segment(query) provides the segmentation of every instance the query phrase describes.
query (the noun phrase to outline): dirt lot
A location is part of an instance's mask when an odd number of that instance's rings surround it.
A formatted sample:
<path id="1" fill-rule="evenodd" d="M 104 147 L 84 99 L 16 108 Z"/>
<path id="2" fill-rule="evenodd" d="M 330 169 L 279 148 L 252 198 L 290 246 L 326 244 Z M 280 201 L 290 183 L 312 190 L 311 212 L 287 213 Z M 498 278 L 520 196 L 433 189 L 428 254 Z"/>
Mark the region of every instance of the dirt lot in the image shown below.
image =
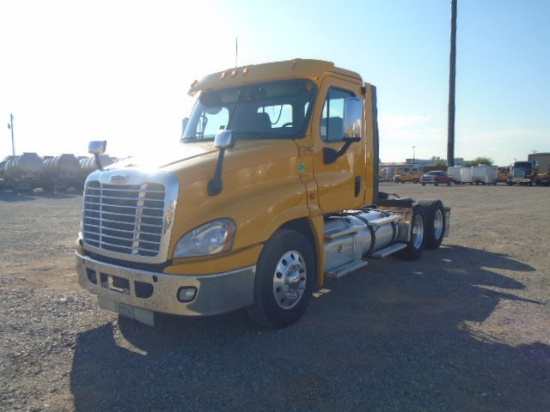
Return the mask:
<path id="1" fill-rule="evenodd" d="M 420 199 L 437 197 L 453 208 L 451 235 L 439 250 L 425 252 L 421 259 L 412 263 L 393 258 L 371 261 L 368 267 L 326 285 L 331 292 L 313 300 L 303 320 L 286 329 L 274 331 L 256 328 L 241 311 L 213 318 L 184 318 L 162 317 L 159 327 L 151 328 L 98 309 L 96 299 L 77 285 L 72 248 L 79 226 L 81 195 L 21 196 L 0 193 L 0 410 L 49 411 L 223 410 L 268 411 L 550 411 L 550 307 L 549 188 L 545 187 L 395 185 L 383 183 L 382 190 Z"/>

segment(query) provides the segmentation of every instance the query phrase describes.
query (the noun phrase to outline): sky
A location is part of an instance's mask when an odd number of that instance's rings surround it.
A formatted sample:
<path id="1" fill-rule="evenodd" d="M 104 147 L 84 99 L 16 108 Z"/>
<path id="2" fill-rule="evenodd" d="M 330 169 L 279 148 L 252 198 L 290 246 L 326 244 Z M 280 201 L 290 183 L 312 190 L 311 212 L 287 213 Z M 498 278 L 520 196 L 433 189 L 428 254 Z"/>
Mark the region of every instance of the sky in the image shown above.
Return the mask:
<path id="1" fill-rule="evenodd" d="M 69 153 L 86 156 L 89 140 L 108 140 L 107 153 L 121 157 L 169 146 L 180 139 L 182 118 L 188 116 L 195 100 L 187 94 L 192 82 L 210 73 L 244 65 L 299 58 L 324 59 L 357 73 L 377 87 L 380 136 L 380 158 L 382 162 L 403 162 L 414 155 L 417 159 L 447 158 L 447 125 L 449 96 L 450 0 L 286 0 L 268 1 L 246 0 L 153 0 L 0 0 L 0 159 L 12 154 L 12 130 L 16 154 L 35 152 L 42 156 Z M 488 157 L 501 167 L 526 158 L 532 152 L 550 152 L 550 0 L 458 0 L 457 39 L 455 157 L 465 158 Z M 13 129 L 6 128 L 13 113 Z"/>

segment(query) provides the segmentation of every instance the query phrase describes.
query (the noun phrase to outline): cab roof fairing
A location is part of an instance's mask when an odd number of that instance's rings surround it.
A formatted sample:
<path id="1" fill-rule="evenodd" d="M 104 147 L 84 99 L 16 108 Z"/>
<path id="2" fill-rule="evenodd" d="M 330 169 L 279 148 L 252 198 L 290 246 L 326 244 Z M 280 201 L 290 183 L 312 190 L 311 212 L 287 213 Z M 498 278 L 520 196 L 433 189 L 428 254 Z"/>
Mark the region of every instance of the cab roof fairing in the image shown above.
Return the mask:
<path id="1" fill-rule="evenodd" d="M 198 91 L 223 87 L 229 87 L 247 83 L 252 83 L 275 79 L 276 78 L 295 78 L 300 77 L 319 78 L 328 73 L 334 73 L 354 78 L 362 82 L 361 76 L 355 72 L 337 67 L 331 62 L 319 60 L 307 59 L 296 59 L 292 60 L 266 63 L 257 65 L 243 66 L 208 75 L 199 81 L 195 80 L 190 87 L 188 94 L 193 97 Z"/>

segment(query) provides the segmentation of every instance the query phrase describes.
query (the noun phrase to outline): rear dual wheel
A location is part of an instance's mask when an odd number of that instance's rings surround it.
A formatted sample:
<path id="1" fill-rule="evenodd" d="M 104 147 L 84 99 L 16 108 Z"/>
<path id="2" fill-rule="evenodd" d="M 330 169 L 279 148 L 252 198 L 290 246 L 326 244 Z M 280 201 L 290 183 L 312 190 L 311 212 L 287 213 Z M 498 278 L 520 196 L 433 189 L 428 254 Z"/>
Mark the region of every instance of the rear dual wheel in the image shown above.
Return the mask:
<path id="1" fill-rule="evenodd" d="M 439 200 L 430 200 L 421 200 L 416 203 L 424 208 L 426 216 L 425 226 L 426 248 L 429 249 L 437 249 L 441 244 L 445 236 L 446 224 L 446 218 L 443 203 Z"/>
<path id="2" fill-rule="evenodd" d="M 424 249 L 426 240 L 425 235 L 425 228 L 426 214 L 423 206 L 419 204 L 415 204 L 412 209 L 412 216 L 411 220 L 409 241 L 406 248 L 396 253 L 396 256 L 402 259 L 409 260 L 415 260 L 420 258 Z"/>

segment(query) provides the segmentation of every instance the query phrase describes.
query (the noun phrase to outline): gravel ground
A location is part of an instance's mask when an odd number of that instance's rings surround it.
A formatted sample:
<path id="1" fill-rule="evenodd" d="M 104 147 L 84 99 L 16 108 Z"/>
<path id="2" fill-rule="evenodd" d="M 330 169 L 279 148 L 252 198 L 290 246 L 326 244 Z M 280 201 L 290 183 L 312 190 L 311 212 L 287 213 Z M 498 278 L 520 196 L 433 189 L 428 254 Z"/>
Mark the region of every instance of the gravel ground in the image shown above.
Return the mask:
<path id="1" fill-rule="evenodd" d="M 440 198 L 453 209 L 451 235 L 439 250 L 425 252 L 421 260 L 409 262 L 391 258 L 371 261 L 368 267 L 328 283 L 326 293 L 312 301 L 303 320 L 283 330 L 262 330 L 250 322 L 242 311 L 211 318 L 161 317 L 158 327 L 151 328 L 99 309 L 95 298 L 77 285 L 72 248 L 78 230 L 82 199 L 80 195 L 28 196 L 0 193 L 0 411 L 260 411 L 550 411 L 550 261 L 548 243 L 550 189 L 537 187 L 477 186 L 440 187 L 386 183 L 381 190 L 417 198 Z"/>

